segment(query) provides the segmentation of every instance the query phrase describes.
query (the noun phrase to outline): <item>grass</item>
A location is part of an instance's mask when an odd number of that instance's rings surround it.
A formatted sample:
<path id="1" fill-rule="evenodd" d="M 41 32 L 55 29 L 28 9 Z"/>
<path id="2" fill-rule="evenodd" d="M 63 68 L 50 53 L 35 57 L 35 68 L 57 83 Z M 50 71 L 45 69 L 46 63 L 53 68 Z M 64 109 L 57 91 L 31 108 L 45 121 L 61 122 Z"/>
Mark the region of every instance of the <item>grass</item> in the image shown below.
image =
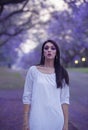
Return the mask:
<path id="1" fill-rule="evenodd" d="M 22 88 L 24 84 L 24 79 L 20 73 L 16 71 L 14 71 L 10 69 L 2 67 L 0 67 L 0 89 L 11 89 Z"/>
<path id="2" fill-rule="evenodd" d="M 77 72 L 88 73 L 88 68 L 68 68 L 68 70 Z"/>
<path id="3" fill-rule="evenodd" d="M 24 80 L 25 80 L 19 71 L 14 71 L 10 69 L 2 67 L 0 67 L 0 89 L 16 89 L 23 88 L 24 84 Z M 73 71 L 77 72 L 88 73 L 88 68 L 68 68 L 69 71 Z M 25 71 L 22 71 L 22 74 L 25 74 Z"/>

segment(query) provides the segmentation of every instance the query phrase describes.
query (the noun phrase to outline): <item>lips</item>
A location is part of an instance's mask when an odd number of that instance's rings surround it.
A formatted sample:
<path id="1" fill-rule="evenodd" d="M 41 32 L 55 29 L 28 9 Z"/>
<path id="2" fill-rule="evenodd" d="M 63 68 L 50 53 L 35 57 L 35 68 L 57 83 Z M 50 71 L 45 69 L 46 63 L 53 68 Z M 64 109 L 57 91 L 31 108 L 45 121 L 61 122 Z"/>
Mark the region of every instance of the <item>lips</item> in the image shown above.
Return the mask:
<path id="1" fill-rule="evenodd" d="M 51 56 L 51 54 L 48 54 L 48 56 Z"/>

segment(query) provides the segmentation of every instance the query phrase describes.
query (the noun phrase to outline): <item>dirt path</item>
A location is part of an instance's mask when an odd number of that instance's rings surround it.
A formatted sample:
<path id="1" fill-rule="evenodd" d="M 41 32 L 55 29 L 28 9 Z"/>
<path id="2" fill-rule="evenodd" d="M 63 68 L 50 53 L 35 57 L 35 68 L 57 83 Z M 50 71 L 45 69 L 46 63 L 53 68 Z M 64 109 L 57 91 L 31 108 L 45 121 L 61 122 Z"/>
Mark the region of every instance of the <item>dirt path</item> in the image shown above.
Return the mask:
<path id="1" fill-rule="evenodd" d="M 88 75 L 87 73 L 75 72 L 71 72 L 69 73 L 70 77 L 70 86 L 71 90 L 70 93 L 71 91 L 70 96 L 71 94 L 70 99 L 70 121 L 72 121 L 73 125 L 74 123 L 76 127 L 80 130 L 87 130 L 88 128 Z"/>
<path id="2" fill-rule="evenodd" d="M 23 107 L 21 99 L 22 95 L 22 90 L 7 90 L 5 91 L 1 90 L 0 93 L 0 130 L 22 130 L 22 115 Z"/>

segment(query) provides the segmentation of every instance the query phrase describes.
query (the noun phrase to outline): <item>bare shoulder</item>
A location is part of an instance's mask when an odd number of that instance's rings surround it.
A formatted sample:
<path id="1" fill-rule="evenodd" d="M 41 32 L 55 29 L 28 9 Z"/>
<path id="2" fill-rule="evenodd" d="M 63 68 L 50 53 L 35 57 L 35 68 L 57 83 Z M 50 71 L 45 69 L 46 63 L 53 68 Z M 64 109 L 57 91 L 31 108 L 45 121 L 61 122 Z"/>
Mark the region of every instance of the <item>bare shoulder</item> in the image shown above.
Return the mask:
<path id="1" fill-rule="evenodd" d="M 45 69 L 44 68 L 44 66 L 40 65 L 39 65 L 35 67 L 38 69 L 41 70 Z"/>
<path id="2" fill-rule="evenodd" d="M 43 65 L 39 65 L 37 66 L 36 66 L 38 70 L 44 73 L 51 74 L 49 73 L 54 73 L 54 68 L 52 68 L 44 67 Z"/>

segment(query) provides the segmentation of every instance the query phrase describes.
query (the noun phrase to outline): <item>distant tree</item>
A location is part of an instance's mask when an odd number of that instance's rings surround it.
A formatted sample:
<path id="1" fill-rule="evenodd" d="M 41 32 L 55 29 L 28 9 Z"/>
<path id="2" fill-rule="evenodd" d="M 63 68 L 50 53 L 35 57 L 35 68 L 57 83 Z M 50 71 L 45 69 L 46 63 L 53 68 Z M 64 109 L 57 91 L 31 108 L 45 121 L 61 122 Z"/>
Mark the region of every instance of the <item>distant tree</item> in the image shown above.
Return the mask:
<path id="1" fill-rule="evenodd" d="M 20 49 L 22 52 L 20 45 L 25 43 L 25 41 L 31 37 L 33 28 L 35 30 L 36 30 L 40 31 L 45 29 L 45 25 L 46 23 L 47 22 L 43 21 L 44 16 L 43 18 L 41 12 L 43 10 L 48 10 L 44 13 L 50 13 L 48 9 L 50 8 L 48 7 L 52 8 L 50 4 L 45 1 L 41 1 L 27 0 L 23 1 L 25 2 L 21 2 L 17 4 L 16 1 L 13 2 L 13 4 L 10 0 L 9 3 L 4 3 L 6 1 L 0 1 L 3 2 L 2 5 L 6 5 L 4 7 L 4 9 L 0 16 L 0 48 L 4 47 L 5 45 L 5 49 L 7 48 L 8 50 L 8 45 L 11 49 L 11 53 L 8 53 L 8 55 L 9 55 L 15 52 L 16 53 L 20 51 L 14 51 Z M 37 31 L 37 36 L 39 33 L 39 36 L 35 38 L 37 39 L 43 34 L 40 32 L 38 33 Z M 31 47 L 31 43 L 29 43 L 30 45 Z M 5 53 L 5 51 L 2 52 Z M 16 3 L 16 5 L 14 4 Z M 42 17 L 42 19 L 40 18 Z M 9 4 L 10 3 L 12 4 Z"/>
<path id="2" fill-rule="evenodd" d="M 6 5 L 3 12 L 2 13 L 0 19 L 0 38 L 1 36 L 0 42 L 0 46 L 2 46 L 8 42 L 10 42 L 8 41 L 16 36 L 22 35 L 21 39 L 24 39 L 25 37 L 28 33 L 28 32 L 31 28 L 35 28 L 37 25 L 40 26 L 46 24 L 41 20 L 41 16 L 42 17 L 40 12 L 43 10 L 47 10 L 47 13 L 50 13 L 48 9 L 48 8 L 52 6 L 50 4 L 45 1 L 40 1 L 36 3 L 36 1 L 30 0 L 25 0 L 24 2 L 17 4 L 16 5 L 16 6 L 13 4 L 8 4 L 10 5 L 6 4 Z M 16 1 L 14 2 L 16 3 Z"/>
<path id="3" fill-rule="evenodd" d="M 78 6 L 74 6 L 71 12 L 69 14 L 69 11 L 59 12 L 53 12 L 51 18 L 49 25 L 48 32 L 49 37 L 52 36 L 52 38 L 56 40 L 59 45 L 61 49 L 61 58 L 65 65 L 68 65 L 69 63 L 73 63 L 74 60 L 77 55 L 79 55 L 80 59 L 83 56 L 87 57 L 88 47 L 88 12 L 87 7 L 88 9 L 88 4 L 82 3 Z M 76 2 L 73 0 L 72 4 L 73 3 Z"/>

